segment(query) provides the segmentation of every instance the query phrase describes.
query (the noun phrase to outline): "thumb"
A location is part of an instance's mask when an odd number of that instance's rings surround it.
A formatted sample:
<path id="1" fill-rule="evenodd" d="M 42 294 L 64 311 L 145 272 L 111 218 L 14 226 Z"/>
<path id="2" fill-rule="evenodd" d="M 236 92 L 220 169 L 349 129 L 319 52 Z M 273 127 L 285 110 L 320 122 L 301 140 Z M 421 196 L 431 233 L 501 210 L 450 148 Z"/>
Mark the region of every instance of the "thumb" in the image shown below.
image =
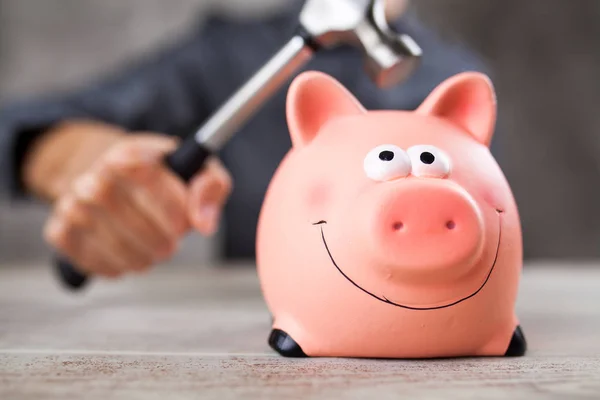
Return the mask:
<path id="1" fill-rule="evenodd" d="M 190 220 L 193 227 L 202 234 L 209 236 L 215 233 L 218 227 L 222 210 L 232 190 L 232 180 L 228 172 L 222 165 L 218 159 L 212 158 L 207 163 L 203 171 L 192 179 L 190 186 L 188 210 Z"/>

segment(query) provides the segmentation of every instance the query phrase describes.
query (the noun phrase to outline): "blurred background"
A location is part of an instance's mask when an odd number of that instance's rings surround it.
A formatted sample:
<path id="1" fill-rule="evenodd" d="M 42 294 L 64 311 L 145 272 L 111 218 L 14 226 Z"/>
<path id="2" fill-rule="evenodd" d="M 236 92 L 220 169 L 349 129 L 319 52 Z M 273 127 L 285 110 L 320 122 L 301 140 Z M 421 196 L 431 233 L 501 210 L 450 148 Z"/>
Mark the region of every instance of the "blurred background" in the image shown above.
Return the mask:
<path id="1" fill-rule="evenodd" d="M 598 107 L 600 100 L 600 2 L 596 0 L 413 0 L 411 6 L 425 24 L 446 40 L 468 46 L 486 62 L 493 75 L 499 102 L 498 136 L 496 140 L 496 156 L 511 184 L 521 212 L 524 233 L 525 255 L 528 259 L 544 260 L 600 258 L 600 137 L 600 114 Z M 256 18 L 286 5 L 284 0 L 9 0 L 0 0 L 0 103 L 22 96 L 75 88 L 97 77 L 126 65 L 137 57 L 175 39 L 200 22 L 207 10 L 216 8 L 234 18 Z M 47 260 L 48 252 L 40 236 L 47 209 L 37 204 L 10 205 L 0 203 L 0 262 L 30 263 Z M 175 261 L 199 263 L 214 258 L 220 237 L 208 240 L 191 235 Z"/>

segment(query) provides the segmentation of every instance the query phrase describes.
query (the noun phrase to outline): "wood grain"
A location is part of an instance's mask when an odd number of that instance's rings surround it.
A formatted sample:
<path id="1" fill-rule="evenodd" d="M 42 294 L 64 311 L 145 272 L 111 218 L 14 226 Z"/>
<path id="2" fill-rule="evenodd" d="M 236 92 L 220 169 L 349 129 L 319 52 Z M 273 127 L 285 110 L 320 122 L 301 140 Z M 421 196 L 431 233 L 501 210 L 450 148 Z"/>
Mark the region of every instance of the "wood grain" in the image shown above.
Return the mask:
<path id="1" fill-rule="evenodd" d="M 270 318 L 261 296 L 254 268 L 201 268 L 169 267 L 146 276 L 114 283 L 98 282 L 85 293 L 74 295 L 58 287 L 48 267 L 9 267 L 0 269 L 0 399 L 60 399 L 71 398 L 102 399 L 283 398 L 290 399 L 337 398 L 360 399 L 375 397 L 379 399 L 415 398 L 438 399 L 500 398 L 600 399 L 600 268 L 565 265 L 532 265 L 525 269 L 517 311 L 530 344 L 528 356 L 517 359 L 490 358 L 425 361 L 330 359 L 289 360 L 275 355 L 266 344 Z"/>

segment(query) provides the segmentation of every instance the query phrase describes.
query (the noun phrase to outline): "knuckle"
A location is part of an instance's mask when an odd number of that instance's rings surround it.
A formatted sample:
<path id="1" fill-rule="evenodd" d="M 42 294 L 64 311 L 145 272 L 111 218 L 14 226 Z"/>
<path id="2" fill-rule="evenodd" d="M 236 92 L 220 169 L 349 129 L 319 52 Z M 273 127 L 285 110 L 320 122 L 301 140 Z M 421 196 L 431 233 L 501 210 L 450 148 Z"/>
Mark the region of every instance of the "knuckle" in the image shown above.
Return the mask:
<path id="1" fill-rule="evenodd" d="M 100 164 L 102 169 L 105 171 L 116 172 L 121 172 L 138 164 L 141 157 L 141 152 L 138 145 L 129 140 L 124 140 L 116 145 L 105 154 Z"/>
<path id="2" fill-rule="evenodd" d="M 56 205 L 56 214 L 65 219 L 72 219 L 76 211 L 75 211 L 78 207 L 78 201 L 74 197 L 70 196 L 66 197 L 60 199 Z"/>
<path id="3" fill-rule="evenodd" d="M 116 187 L 115 181 L 106 173 L 101 173 L 97 174 L 90 174 L 83 177 L 75 183 L 75 193 L 78 199 L 90 204 L 95 204 L 103 206 L 111 206 L 114 202 Z"/>
<path id="4" fill-rule="evenodd" d="M 107 160 L 107 168 L 111 175 L 125 181 L 129 184 L 141 185 L 147 187 L 152 187 L 163 181 L 159 173 L 161 165 L 154 157 L 143 149 L 138 145 L 129 145 L 123 147 L 120 151 Z"/>
<path id="5" fill-rule="evenodd" d="M 131 137 L 122 142 L 115 150 L 111 158 L 118 166 L 138 167 L 141 165 L 155 165 L 157 155 L 153 148 L 150 144 L 149 141 L 142 138 L 135 137 Z"/>
<path id="6" fill-rule="evenodd" d="M 80 200 L 73 197 L 67 197 L 60 200 L 57 206 L 57 214 L 59 215 L 65 231 L 68 233 L 71 231 L 82 229 L 90 229 L 95 223 L 93 212 L 89 206 Z"/>
<path id="7" fill-rule="evenodd" d="M 63 216 L 67 216 L 71 214 L 72 210 L 76 207 L 77 202 L 74 196 L 68 196 L 60 198 L 56 205 L 55 210 L 56 214 Z"/>
<path id="8" fill-rule="evenodd" d="M 119 154 L 129 160 L 133 161 L 137 161 L 141 159 L 141 151 L 140 146 L 136 143 L 132 141 L 125 141 L 122 145 L 119 150 Z"/>
<path id="9" fill-rule="evenodd" d="M 64 224 L 58 219 L 53 219 L 48 222 L 44 228 L 43 236 L 47 242 L 56 247 L 60 250 L 65 250 L 66 246 L 68 242 L 68 235 Z"/>
<path id="10" fill-rule="evenodd" d="M 96 176 L 92 183 L 93 194 L 97 204 L 107 207 L 111 207 L 115 205 L 117 188 L 116 183 L 109 174 L 105 174 Z"/>

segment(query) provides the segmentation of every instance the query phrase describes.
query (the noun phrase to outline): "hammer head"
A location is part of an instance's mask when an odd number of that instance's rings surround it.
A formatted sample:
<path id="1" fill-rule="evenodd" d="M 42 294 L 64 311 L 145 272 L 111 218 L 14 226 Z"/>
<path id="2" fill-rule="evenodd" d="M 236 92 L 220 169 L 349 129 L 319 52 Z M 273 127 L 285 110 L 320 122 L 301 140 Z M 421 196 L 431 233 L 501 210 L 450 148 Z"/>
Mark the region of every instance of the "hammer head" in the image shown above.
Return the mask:
<path id="1" fill-rule="evenodd" d="M 316 43 L 325 48 L 329 48 L 341 45 L 350 45 L 361 48 L 364 54 L 365 68 L 367 72 L 376 85 L 383 88 L 395 85 L 405 80 L 417 66 L 421 56 L 421 49 L 410 36 L 394 32 L 388 25 L 385 13 L 385 0 L 307 0 L 300 16 L 300 23 Z"/>

